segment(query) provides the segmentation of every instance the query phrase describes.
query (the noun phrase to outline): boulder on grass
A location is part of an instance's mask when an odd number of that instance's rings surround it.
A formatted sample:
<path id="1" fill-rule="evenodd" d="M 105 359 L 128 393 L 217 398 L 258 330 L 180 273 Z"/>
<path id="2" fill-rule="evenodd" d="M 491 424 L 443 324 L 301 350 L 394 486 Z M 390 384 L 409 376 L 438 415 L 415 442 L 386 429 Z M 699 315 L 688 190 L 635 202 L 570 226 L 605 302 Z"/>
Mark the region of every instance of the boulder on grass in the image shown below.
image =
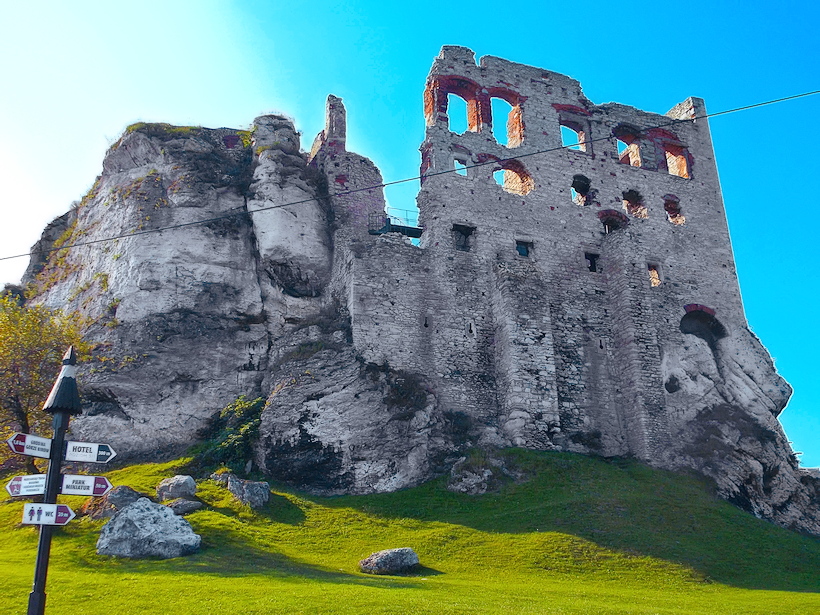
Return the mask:
<path id="1" fill-rule="evenodd" d="M 127 486 L 122 485 L 113 488 L 105 495 L 101 497 L 92 497 L 83 504 L 79 510 L 79 516 L 86 515 L 93 519 L 97 520 L 112 517 L 115 513 L 136 501 L 145 496 Z"/>
<path id="2" fill-rule="evenodd" d="M 196 484 L 194 478 L 188 475 L 176 475 L 176 476 L 162 480 L 156 488 L 157 494 L 159 501 L 171 500 L 179 498 L 192 499 L 195 497 L 196 489 Z"/>
<path id="3" fill-rule="evenodd" d="M 383 550 L 372 554 L 359 562 L 359 566 L 362 572 L 379 575 L 396 574 L 406 573 L 420 564 L 418 556 L 412 548 L 407 547 Z"/>
<path id="4" fill-rule="evenodd" d="M 201 537 L 195 533 L 188 522 L 175 514 L 170 508 L 152 502 L 147 498 L 141 498 L 116 513 L 101 531 L 96 550 L 98 554 L 134 559 L 151 558 L 167 559 L 195 553 L 199 548 L 201 543 Z"/>
<path id="5" fill-rule="evenodd" d="M 212 474 L 210 478 L 224 486 L 241 502 L 248 505 L 252 508 L 257 509 L 263 507 L 270 500 L 270 485 L 266 482 L 258 482 L 241 479 L 229 472 Z"/>
<path id="6" fill-rule="evenodd" d="M 201 509 L 206 505 L 199 500 L 191 500 L 180 498 L 167 503 L 166 506 L 172 510 L 177 516 L 183 516 Z"/>

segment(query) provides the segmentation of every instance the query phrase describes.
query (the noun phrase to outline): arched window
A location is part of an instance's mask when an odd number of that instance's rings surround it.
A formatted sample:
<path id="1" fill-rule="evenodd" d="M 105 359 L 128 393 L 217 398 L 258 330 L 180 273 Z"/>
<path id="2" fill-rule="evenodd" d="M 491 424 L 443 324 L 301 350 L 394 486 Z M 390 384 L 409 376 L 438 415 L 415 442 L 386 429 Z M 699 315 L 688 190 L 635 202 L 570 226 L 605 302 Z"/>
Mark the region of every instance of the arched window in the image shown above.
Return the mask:
<path id="1" fill-rule="evenodd" d="M 623 192 L 623 207 L 626 212 L 632 216 L 638 218 L 648 218 L 648 211 L 639 192 L 635 190 L 630 190 Z"/>
<path id="2" fill-rule="evenodd" d="M 574 175 L 570 189 L 573 202 L 579 205 L 583 206 L 587 204 L 587 198 L 590 192 L 591 180 L 585 176 L 580 174 Z"/>
<path id="3" fill-rule="evenodd" d="M 560 118 L 560 125 L 562 146 L 568 149 L 587 152 L 586 133 L 582 124 Z"/>
<path id="4" fill-rule="evenodd" d="M 682 214 L 678 198 L 674 195 L 668 194 L 663 197 L 664 205 L 664 209 L 667 214 L 668 221 L 673 224 L 678 225 L 682 225 L 686 222 L 686 218 Z"/>
<path id="5" fill-rule="evenodd" d="M 598 212 L 598 216 L 604 227 L 604 230 L 607 234 L 626 227 L 629 221 L 627 217 L 622 213 L 611 209 Z"/>
<path id="6" fill-rule="evenodd" d="M 491 117 L 487 118 L 492 124 L 494 137 L 499 144 L 512 148 L 520 146 L 524 138 L 524 127 L 522 106 L 523 98 L 516 92 L 504 88 L 496 87 L 488 90 L 490 101 Z"/>
<path id="7" fill-rule="evenodd" d="M 612 132 L 616 139 L 617 152 L 620 163 L 636 167 L 642 167 L 639 131 L 633 128 L 626 126 L 619 126 Z"/>
<path id="8" fill-rule="evenodd" d="M 521 195 L 526 195 L 534 189 L 535 185 L 534 181 L 525 168 L 523 164 L 516 160 L 506 160 L 499 163 L 500 169 L 494 171 L 493 176 L 506 192 Z M 503 171 L 503 183 L 499 182 L 501 171 Z"/>

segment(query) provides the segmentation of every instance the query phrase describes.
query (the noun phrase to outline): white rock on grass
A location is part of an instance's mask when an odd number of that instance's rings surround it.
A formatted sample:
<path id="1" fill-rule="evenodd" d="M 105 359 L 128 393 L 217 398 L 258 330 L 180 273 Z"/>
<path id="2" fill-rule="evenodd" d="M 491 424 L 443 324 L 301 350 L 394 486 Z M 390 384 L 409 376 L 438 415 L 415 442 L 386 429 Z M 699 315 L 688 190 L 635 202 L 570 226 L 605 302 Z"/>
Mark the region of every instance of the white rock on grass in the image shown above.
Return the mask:
<path id="1" fill-rule="evenodd" d="M 200 548 L 201 537 L 195 533 L 189 523 L 177 515 L 168 507 L 153 503 L 147 498 L 142 498 L 120 510 L 102 529 L 96 548 L 98 554 L 137 559 L 150 558 L 168 559 L 194 553 Z"/>
<path id="2" fill-rule="evenodd" d="M 162 480 L 156 488 L 157 495 L 160 501 L 169 500 L 180 498 L 191 499 L 195 498 L 196 488 L 196 484 L 194 478 L 188 475 L 176 475 L 176 476 Z"/>

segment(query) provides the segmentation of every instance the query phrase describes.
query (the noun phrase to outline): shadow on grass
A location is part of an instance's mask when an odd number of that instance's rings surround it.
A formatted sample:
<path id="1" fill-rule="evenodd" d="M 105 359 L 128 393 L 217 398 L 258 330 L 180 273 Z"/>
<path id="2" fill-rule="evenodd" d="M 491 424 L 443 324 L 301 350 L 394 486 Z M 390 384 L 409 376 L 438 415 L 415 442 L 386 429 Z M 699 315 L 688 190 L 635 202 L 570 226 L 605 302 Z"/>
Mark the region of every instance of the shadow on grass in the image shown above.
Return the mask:
<path id="1" fill-rule="evenodd" d="M 425 585 L 412 582 L 414 577 L 438 574 L 431 569 L 420 569 L 402 579 L 379 576 L 354 574 L 301 562 L 285 555 L 258 548 L 246 541 L 236 537 L 235 533 L 226 529 L 210 528 L 199 552 L 192 555 L 168 560 L 154 559 L 131 559 L 97 556 L 92 549 L 79 550 L 71 554 L 72 564 L 78 568 L 84 568 L 97 574 L 107 574 L 120 575 L 126 572 L 210 575 L 221 577 L 244 577 L 256 575 L 280 579 L 292 578 L 296 580 L 308 579 L 331 583 L 359 585 L 385 589 L 398 588 L 421 588 Z"/>
<path id="2" fill-rule="evenodd" d="M 411 489 L 385 494 L 313 499 L 328 507 L 348 507 L 385 518 L 407 518 L 448 523 L 492 533 L 518 534 L 538 532 L 557 532 L 582 538 L 606 548 L 633 556 L 647 556 L 691 567 L 709 580 L 742 588 L 812 592 L 820 592 L 817 572 L 820 568 L 820 540 L 775 526 L 712 496 L 708 485 L 698 479 L 655 469 L 631 460 L 608 460 L 566 453 L 541 453 L 516 449 L 503 452 L 505 462 L 529 478 L 519 483 L 509 481 L 496 493 L 474 496 L 450 492 L 443 477 Z"/>
<path id="3" fill-rule="evenodd" d="M 290 525 L 300 525 L 305 521 L 306 517 L 304 511 L 286 497 L 275 493 L 271 493 L 269 501 L 263 508 L 254 510 L 255 516 L 264 518 L 272 522 Z M 203 500 L 210 510 L 231 517 L 236 516 L 237 512 L 235 507 L 226 506 L 220 506 L 216 503 Z"/>

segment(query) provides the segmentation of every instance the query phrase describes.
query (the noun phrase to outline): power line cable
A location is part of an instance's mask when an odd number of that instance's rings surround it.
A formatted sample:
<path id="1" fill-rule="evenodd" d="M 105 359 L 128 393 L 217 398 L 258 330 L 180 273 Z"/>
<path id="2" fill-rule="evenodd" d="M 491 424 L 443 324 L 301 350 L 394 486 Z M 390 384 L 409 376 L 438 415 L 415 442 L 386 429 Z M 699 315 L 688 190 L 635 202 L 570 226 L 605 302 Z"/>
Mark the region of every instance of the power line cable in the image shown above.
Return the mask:
<path id="1" fill-rule="evenodd" d="M 211 218 L 166 226 L 154 229 L 145 229 L 99 239 L 91 240 L 45 250 L 45 254 L 65 250 L 92 245 L 109 241 L 210 223 L 240 215 L 247 215 L 312 202 L 324 197 L 313 197 L 251 210 L 246 209 L 236 210 Z M 805 97 L 820 93 L 820 89 L 803 93 L 756 103 L 718 112 L 709 113 L 682 120 L 676 119 L 643 129 L 650 130 L 676 125 L 684 122 L 720 116 Z M 611 140 L 614 136 L 607 136 L 517 155 L 506 158 L 494 158 L 487 161 L 463 166 L 464 169 L 481 167 L 571 148 L 592 143 Z M 365 187 L 348 190 L 328 196 L 340 197 L 428 178 L 457 172 L 457 169 L 446 169 Z M 10 256 L 0 257 L 0 261 L 33 256 L 32 252 Z"/>

